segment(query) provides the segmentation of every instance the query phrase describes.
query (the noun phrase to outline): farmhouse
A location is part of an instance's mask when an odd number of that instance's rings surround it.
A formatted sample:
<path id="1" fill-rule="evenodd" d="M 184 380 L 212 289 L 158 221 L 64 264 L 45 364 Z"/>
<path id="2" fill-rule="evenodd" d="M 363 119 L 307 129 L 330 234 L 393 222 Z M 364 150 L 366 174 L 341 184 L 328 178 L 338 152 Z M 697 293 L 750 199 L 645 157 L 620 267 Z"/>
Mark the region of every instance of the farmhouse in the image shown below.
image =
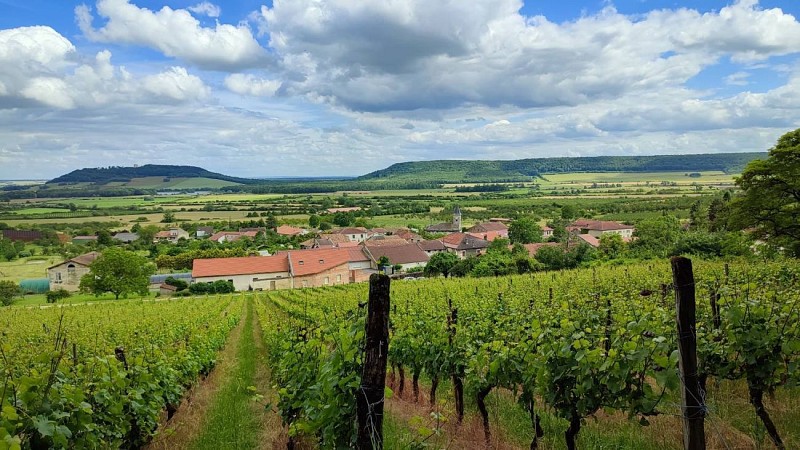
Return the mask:
<path id="1" fill-rule="evenodd" d="M 329 248 L 321 249 L 299 250 L 280 252 L 272 256 L 261 256 L 230 258 L 198 259 L 193 260 L 192 276 L 196 282 L 211 282 L 219 280 L 232 281 L 236 290 L 264 290 L 287 289 L 301 287 L 315 287 L 338 284 L 347 284 L 363 278 L 362 274 L 355 273 L 363 269 L 351 269 L 351 265 L 358 267 L 364 265 L 364 254 L 360 255 L 360 249 L 348 249 Z"/>
<path id="2" fill-rule="evenodd" d="M 477 224 L 467 230 L 467 232 L 479 234 L 492 233 L 496 236 L 504 238 L 508 238 L 508 227 L 504 223 L 500 222 L 486 222 Z"/>
<path id="3" fill-rule="evenodd" d="M 584 219 L 579 219 L 566 228 L 570 232 L 574 234 L 588 234 L 598 239 L 605 234 L 618 234 L 623 238 L 631 238 L 635 229 L 633 226 L 623 224 L 613 221 L 590 220 Z"/>
<path id="4" fill-rule="evenodd" d="M 160 231 L 155 234 L 154 238 L 154 242 L 164 241 L 168 241 L 173 243 L 177 243 L 180 238 L 189 239 L 189 233 L 181 228 L 171 228 L 166 231 Z"/>
<path id="5" fill-rule="evenodd" d="M 366 240 L 369 236 L 369 232 L 366 228 L 360 227 L 348 227 L 333 231 L 333 234 L 337 234 L 346 236 L 349 241 L 354 242 L 362 242 Z"/>
<path id="6" fill-rule="evenodd" d="M 210 226 L 201 226 L 196 229 L 196 233 L 195 234 L 197 238 L 209 237 L 210 236 L 214 234 L 214 228 Z"/>
<path id="7" fill-rule="evenodd" d="M 301 228 L 293 227 L 289 225 L 280 225 L 275 230 L 278 235 L 287 236 L 292 236 L 303 235 L 308 234 L 306 230 Z"/>
<path id="8" fill-rule="evenodd" d="M 419 242 L 418 243 L 419 247 L 430 257 L 437 253 L 444 252 L 448 251 L 446 246 L 439 240 L 424 240 Z"/>
<path id="9" fill-rule="evenodd" d="M 258 232 L 256 231 L 221 231 L 212 235 L 209 239 L 216 242 L 220 243 L 227 242 L 232 242 L 237 240 L 243 237 L 255 238 Z"/>
<path id="10" fill-rule="evenodd" d="M 407 270 L 419 267 L 423 267 L 427 264 L 429 257 L 426 252 L 421 249 L 417 243 L 404 243 L 406 244 L 394 246 L 376 246 L 364 245 L 364 252 L 370 257 L 373 269 L 380 269 L 377 264 L 382 257 L 387 257 L 390 265 L 400 265 L 402 270 Z"/>
<path id="11" fill-rule="evenodd" d="M 447 248 L 449 252 L 454 253 L 462 259 L 471 256 L 477 256 L 486 252 L 489 242 L 485 240 L 466 233 L 452 233 L 441 238 L 443 245 Z"/>
<path id="12" fill-rule="evenodd" d="M 542 235 L 544 239 L 548 239 L 553 236 L 554 229 L 548 226 L 542 226 L 541 225 Z"/>
<path id="13" fill-rule="evenodd" d="M 62 289 L 73 292 L 79 290 L 80 281 L 81 277 L 89 272 L 91 263 L 100 255 L 98 252 L 91 252 L 73 258 L 48 268 L 47 272 L 51 291 Z"/>

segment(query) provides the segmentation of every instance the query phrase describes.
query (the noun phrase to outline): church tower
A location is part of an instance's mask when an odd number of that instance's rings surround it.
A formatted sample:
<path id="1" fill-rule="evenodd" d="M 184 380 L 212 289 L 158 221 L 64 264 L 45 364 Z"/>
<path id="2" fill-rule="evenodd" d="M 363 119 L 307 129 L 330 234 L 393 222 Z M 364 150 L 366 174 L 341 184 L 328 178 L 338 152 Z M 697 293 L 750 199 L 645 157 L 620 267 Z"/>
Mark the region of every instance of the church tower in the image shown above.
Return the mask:
<path id="1" fill-rule="evenodd" d="M 456 205 L 454 208 L 453 215 L 453 229 L 459 233 L 462 229 L 461 221 L 462 217 L 461 211 L 459 206 Z"/>

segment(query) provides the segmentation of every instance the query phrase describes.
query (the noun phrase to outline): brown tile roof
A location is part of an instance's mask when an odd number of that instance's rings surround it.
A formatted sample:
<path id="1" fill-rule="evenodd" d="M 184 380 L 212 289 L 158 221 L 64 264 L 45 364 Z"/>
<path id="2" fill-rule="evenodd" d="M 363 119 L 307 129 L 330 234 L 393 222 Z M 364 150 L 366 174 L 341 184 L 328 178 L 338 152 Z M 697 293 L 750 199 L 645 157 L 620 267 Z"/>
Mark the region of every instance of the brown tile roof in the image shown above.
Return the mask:
<path id="1" fill-rule="evenodd" d="M 442 251 L 446 250 L 445 245 L 439 240 L 424 240 L 417 243 L 422 250 L 427 251 Z"/>
<path id="2" fill-rule="evenodd" d="M 348 249 L 315 249 L 291 251 L 288 252 L 293 276 L 304 276 L 319 273 L 339 266 L 349 262 L 350 252 Z"/>
<path id="3" fill-rule="evenodd" d="M 346 235 L 351 234 L 368 234 L 368 230 L 366 228 L 360 227 L 348 227 L 337 230 L 334 230 L 333 233 L 336 234 Z"/>
<path id="4" fill-rule="evenodd" d="M 507 238 L 507 234 L 500 231 L 488 231 L 484 232 L 468 232 L 467 234 L 471 235 L 471 236 L 491 242 L 499 238 Z"/>
<path id="5" fill-rule="evenodd" d="M 243 237 L 255 238 L 259 232 L 255 231 L 246 231 L 242 232 L 236 231 L 221 231 L 212 235 L 209 239 L 214 241 L 218 241 L 225 236 L 225 242 L 231 242 L 239 239 Z M 170 237 L 168 233 L 167 237 Z"/>
<path id="6" fill-rule="evenodd" d="M 66 263 L 71 262 L 82 265 L 87 267 L 95 260 L 100 256 L 100 252 L 93 251 L 88 253 L 80 255 L 60 263 L 54 265 L 48 268 L 56 267 Z"/>
<path id="7" fill-rule="evenodd" d="M 467 230 L 469 232 L 476 232 L 476 233 L 492 231 L 508 231 L 508 227 L 504 224 L 499 222 L 486 222 L 477 224 Z"/>
<path id="8" fill-rule="evenodd" d="M 277 234 L 282 235 L 289 236 L 293 236 L 302 234 L 305 230 L 301 228 L 294 227 L 289 225 L 281 225 L 276 228 Z"/>
<path id="9" fill-rule="evenodd" d="M 322 234 L 320 235 L 320 239 L 325 239 L 329 240 L 332 244 L 342 243 L 345 242 L 349 242 L 349 239 L 343 234 L 328 233 L 326 234 Z"/>
<path id="10" fill-rule="evenodd" d="M 398 246 L 387 247 L 383 246 L 378 247 L 366 246 L 367 250 L 372 256 L 373 261 L 377 262 L 382 256 L 386 256 L 389 260 L 391 264 L 423 263 L 429 261 L 429 256 L 415 243 L 411 243 Z"/>
<path id="11" fill-rule="evenodd" d="M 577 237 L 586 243 L 592 246 L 593 247 L 599 247 L 600 243 L 598 238 L 589 234 L 579 234 Z"/>
<path id="12" fill-rule="evenodd" d="M 196 278 L 201 277 L 224 276 L 267 273 L 289 272 L 289 265 L 287 256 L 284 254 L 278 254 L 273 256 L 262 256 L 223 258 L 200 259 L 195 259 L 193 262 L 192 277 Z"/>
<path id="13" fill-rule="evenodd" d="M 393 235 L 409 241 L 417 240 L 418 241 L 422 240 L 422 237 L 416 233 L 413 232 L 409 230 L 397 230 Z"/>
<path id="14" fill-rule="evenodd" d="M 352 248 L 348 248 L 347 250 L 349 254 L 349 262 L 361 262 L 370 260 L 368 256 L 363 252 L 363 247 L 360 246 Z"/>
<path id="15" fill-rule="evenodd" d="M 487 241 L 465 233 L 452 233 L 441 238 L 441 240 L 446 247 L 458 250 L 479 249 L 488 247 L 489 243 Z"/>
<path id="16" fill-rule="evenodd" d="M 366 244 L 372 246 L 395 246 L 408 244 L 408 241 L 399 236 L 391 235 L 389 236 L 375 236 L 365 241 Z"/>

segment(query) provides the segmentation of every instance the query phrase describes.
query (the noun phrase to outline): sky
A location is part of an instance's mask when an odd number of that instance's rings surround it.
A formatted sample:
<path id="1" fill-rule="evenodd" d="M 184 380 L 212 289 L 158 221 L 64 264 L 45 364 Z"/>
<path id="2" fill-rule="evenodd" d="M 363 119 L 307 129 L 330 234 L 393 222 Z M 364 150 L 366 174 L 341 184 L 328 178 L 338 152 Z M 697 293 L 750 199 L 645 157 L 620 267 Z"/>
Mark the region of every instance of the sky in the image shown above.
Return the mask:
<path id="1" fill-rule="evenodd" d="M 360 175 L 398 162 L 440 159 L 516 159 L 537 157 L 676 154 L 765 151 L 783 134 L 800 126 L 800 2 L 793 0 L 581 0 L 565 1 L 525 0 L 364 0 L 182 1 L 102 0 L 83 3 L 66 0 L 0 0 L 0 179 L 48 179 L 79 168 L 144 164 L 185 164 L 242 177 Z"/>

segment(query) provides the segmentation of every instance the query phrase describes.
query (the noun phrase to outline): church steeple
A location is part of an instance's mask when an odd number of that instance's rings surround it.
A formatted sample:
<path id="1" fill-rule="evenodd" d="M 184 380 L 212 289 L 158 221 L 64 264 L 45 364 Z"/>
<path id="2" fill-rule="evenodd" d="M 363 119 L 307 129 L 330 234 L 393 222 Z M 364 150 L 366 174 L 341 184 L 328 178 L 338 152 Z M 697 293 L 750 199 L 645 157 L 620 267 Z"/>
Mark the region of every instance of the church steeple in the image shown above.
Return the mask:
<path id="1" fill-rule="evenodd" d="M 462 215 L 460 208 L 457 204 L 454 208 L 453 213 L 453 229 L 459 231 L 459 233 L 462 229 L 461 223 Z"/>

